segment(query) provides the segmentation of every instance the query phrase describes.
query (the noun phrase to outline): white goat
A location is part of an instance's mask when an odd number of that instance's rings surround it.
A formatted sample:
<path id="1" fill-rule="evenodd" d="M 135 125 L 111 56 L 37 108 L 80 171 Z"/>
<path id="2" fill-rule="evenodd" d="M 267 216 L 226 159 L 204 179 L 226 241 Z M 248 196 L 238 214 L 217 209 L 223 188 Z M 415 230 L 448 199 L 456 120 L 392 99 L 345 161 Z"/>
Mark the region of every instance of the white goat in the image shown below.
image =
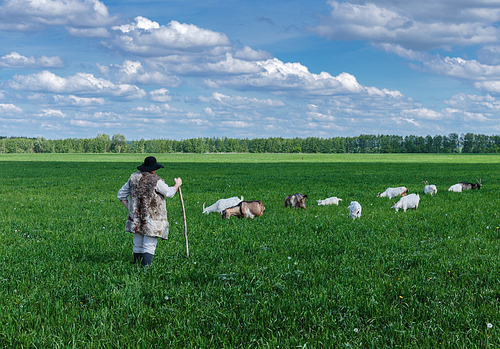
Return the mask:
<path id="1" fill-rule="evenodd" d="M 391 199 L 400 195 L 403 196 L 407 195 L 408 189 L 409 188 L 403 187 L 399 187 L 395 188 L 388 188 L 382 193 L 378 192 L 377 197 L 386 197 L 390 199 Z"/>
<path id="2" fill-rule="evenodd" d="M 453 185 L 448 189 L 448 191 L 455 192 L 462 192 L 462 184 L 460 183 Z"/>
<path id="3" fill-rule="evenodd" d="M 432 197 L 435 194 L 437 194 L 437 187 L 434 185 L 430 185 L 429 186 L 428 181 L 421 182 L 425 184 L 424 190 L 424 194 L 431 194 Z"/>
<path id="4" fill-rule="evenodd" d="M 342 202 L 342 199 L 335 197 L 331 197 L 323 200 L 317 200 L 319 206 L 320 205 L 331 205 L 333 204 L 338 205 L 341 200 Z"/>
<path id="5" fill-rule="evenodd" d="M 243 196 L 242 195 L 241 199 L 237 197 L 233 197 L 225 199 L 220 199 L 210 206 L 209 206 L 205 208 L 205 201 L 203 204 L 203 211 L 202 213 L 207 215 L 212 212 L 222 213 L 226 208 L 232 207 L 239 204 L 240 202 L 244 200 Z"/>
<path id="6" fill-rule="evenodd" d="M 356 201 L 351 201 L 349 208 L 348 206 L 349 212 L 349 217 L 353 219 L 353 220 L 360 217 L 361 215 L 361 211 L 362 209 L 360 204 Z"/>
<path id="7" fill-rule="evenodd" d="M 420 198 L 418 194 L 411 194 L 401 198 L 398 202 L 394 204 L 395 205 L 390 208 L 394 208 L 396 212 L 400 209 L 404 209 L 403 210 L 405 213 L 407 209 L 412 209 L 416 210 L 418 207 L 419 202 Z"/>

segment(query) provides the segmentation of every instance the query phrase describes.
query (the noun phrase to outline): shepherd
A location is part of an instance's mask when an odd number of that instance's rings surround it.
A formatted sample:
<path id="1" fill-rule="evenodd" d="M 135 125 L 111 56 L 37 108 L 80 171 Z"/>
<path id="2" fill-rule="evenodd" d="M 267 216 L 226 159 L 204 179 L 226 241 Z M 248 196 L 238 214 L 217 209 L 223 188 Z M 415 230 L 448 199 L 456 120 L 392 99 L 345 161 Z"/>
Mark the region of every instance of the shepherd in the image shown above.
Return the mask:
<path id="1" fill-rule="evenodd" d="M 128 217 L 124 231 L 134 233 L 133 242 L 133 257 L 134 263 L 141 261 L 142 267 L 151 266 L 156 249 L 158 237 L 164 240 L 168 238 L 169 228 L 167 217 L 166 202 L 165 197 L 172 198 L 179 189 L 182 184 L 181 178 L 175 178 L 173 187 L 168 186 L 155 172 L 164 166 L 158 163 L 155 157 L 147 156 L 142 165 L 137 167 L 138 171 L 132 174 L 129 179 L 118 192 L 117 197 L 128 210 Z"/>

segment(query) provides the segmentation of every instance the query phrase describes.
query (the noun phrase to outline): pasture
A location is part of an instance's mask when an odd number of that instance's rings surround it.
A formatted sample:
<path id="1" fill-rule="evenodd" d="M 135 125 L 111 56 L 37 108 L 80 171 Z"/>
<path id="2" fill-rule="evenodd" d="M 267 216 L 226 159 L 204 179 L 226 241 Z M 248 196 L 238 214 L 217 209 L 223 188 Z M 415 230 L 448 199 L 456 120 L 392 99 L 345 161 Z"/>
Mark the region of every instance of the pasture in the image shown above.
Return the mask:
<path id="1" fill-rule="evenodd" d="M 178 196 L 167 200 L 170 228 L 169 240 L 159 242 L 153 266 L 146 273 L 132 263 L 132 235 L 123 231 L 127 213 L 115 195 L 146 155 L 142 154 L 0 154 L 0 307 L 0 346 L 8 348 L 142 348 L 159 347 L 182 348 L 378 348 L 390 347 L 419 348 L 483 348 L 500 346 L 500 219 L 498 215 L 500 155 L 391 154 L 334 154 L 156 154 L 158 161 L 166 167 L 157 172 L 170 186 L 177 175 L 183 179 L 182 191 L 187 214 L 190 258 L 186 258 L 182 214 Z M 243 195 L 246 200 L 261 200 L 266 208 L 264 215 L 253 220 L 223 219 L 218 214 L 202 215 L 202 202 Z M 388 187 L 404 185 L 421 196 L 418 210 L 394 213 L 392 200 L 375 196 Z M 285 196 L 299 192 L 308 195 L 306 210 L 283 208 Z M 446 191 L 453 183 L 482 179 L 483 189 L 456 193 Z M 348 219 L 349 201 L 356 200 L 363 206 L 361 219 Z M 317 206 L 316 200 L 334 196 L 344 199 L 338 206 Z M 423 195 L 423 181 L 437 185 L 438 193 L 434 197 Z"/>

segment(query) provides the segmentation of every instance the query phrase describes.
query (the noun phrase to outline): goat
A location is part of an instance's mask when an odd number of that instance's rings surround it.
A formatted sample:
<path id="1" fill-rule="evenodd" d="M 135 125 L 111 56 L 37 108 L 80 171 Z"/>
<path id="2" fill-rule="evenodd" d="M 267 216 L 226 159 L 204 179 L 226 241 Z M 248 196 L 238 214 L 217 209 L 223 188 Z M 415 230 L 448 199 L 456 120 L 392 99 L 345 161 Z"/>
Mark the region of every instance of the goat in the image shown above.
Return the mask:
<path id="1" fill-rule="evenodd" d="M 202 213 L 207 215 L 212 212 L 216 212 L 221 213 L 225 209 L 234 206 L 238 204 L 245 199 L 243 197 L 242 195 L 241 199 L 237 197 L 233 197 L 225 199 L 220 199 L 210 206 L 206 208 L 205 209 L 205 204 L 206 202 L 203 203 L 203 211 Z"/>
<path id="2" fill-rule="evenodd" d="M 401 198 L 398 202 L 393 204 L 395 205 L 390 208 L 394 208 L 397 213 L 399 209 L 403 209 L 404 213 L 408 209 L 412 209 L 416 210 L 418 207 L 420 198 L 418 194 L 411 194 Z"/>
<path id="3" fill-rule="evenodd" d="M 448 190 L 448 191 L 455 192 L 462 192 L 462 188 L 463 188 L 461 183 L 457 183 L 457 184 L 451 186 Z"/>
<path id="4" fill-rule="evenodd" d="M 333 204 L 338 205 L 341 200 L 342 202 L 342 199 L 335 197 L 331 197 L 323 200 L 317 200 L 318 205 L 331 205 Z"/>
<path id="5" fill-rule="evenodd" d="M 349 208 L 348 206 L 349 212 L 349 217 L 353 219 L 353 220 L 360 217 L 361 215 L 361 211 L 362 209 L 360 204 L 356 201 L 351 201 Z"/>
<path id="6" fill-rule="evenodd" d="M 242 201 L 238 204 L 234 206 L 227 208 L 222 211 L 222 218 L 228 218 L 233 215 L 239 218 L 252 218 L 262 216 L 265 210 L 265 208 L 262 202 L 258 200 L 252 201 Z"/>
<path id="7" fill-rule="evenodd" d="M 435 185 L 429 185 L 427 180 L 422 182 L 425 185 L 424 190 L 424 194 L 431 194 L 432 197 L 435 194 L 437 194 L 437 189 Z"/>
<path id="8" fill-rule="evenodd" d="M 300 193 L 290 195 L 286 197 L 284 207 L 291 207 L 295 208 L 297 207 L 301 208 L 306 209 L 305 201 L 308 195 L 304 195 Z"/>
<path id="9" fill-rule="evenodd" d="M 462 190 L 476 189 L 480 190 L 481 186 L 481 180 L 476 180 L 476 183 L 462 182 L 457 183 L 462 185 Z"/>
<path id="10" fill-rule="evenodd" d="M 386 197 L 390 199 L 391 199 L 400 195 L 403 196 L 407 195 L 408 191 L 408 188 L 404 187 L 399 187 L 395 188 L 388 188 L 382 193 L 378 192 L 377 197 Z"/>

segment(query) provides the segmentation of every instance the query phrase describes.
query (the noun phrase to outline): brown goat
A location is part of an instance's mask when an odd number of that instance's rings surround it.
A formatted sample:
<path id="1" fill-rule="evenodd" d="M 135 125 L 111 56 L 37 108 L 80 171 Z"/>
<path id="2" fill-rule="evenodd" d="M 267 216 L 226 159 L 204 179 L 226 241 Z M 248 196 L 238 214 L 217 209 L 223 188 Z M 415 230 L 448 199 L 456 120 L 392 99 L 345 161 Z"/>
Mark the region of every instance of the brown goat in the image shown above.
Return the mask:
<path id="1" fill-rule="evenodd" d="M 222 213 L 222 217 L 229 219 L 229 217 L 234 215 L 239 218 L 252 218 L 260 216 L 265 212 L 265 208 L 262 202 L 258 200 L 252 201 L 241 201 L 238 205 L 225 209 Z"/>
<path id="2" fill-rule="evenodd" d="M 296 208 L 297 207 L 301 208 L 306 209 L 305 201 L 308 195 L 304 195 L 300 193 L 290 195 L 286 197 L 284 207 L 292 207 Z"/>

